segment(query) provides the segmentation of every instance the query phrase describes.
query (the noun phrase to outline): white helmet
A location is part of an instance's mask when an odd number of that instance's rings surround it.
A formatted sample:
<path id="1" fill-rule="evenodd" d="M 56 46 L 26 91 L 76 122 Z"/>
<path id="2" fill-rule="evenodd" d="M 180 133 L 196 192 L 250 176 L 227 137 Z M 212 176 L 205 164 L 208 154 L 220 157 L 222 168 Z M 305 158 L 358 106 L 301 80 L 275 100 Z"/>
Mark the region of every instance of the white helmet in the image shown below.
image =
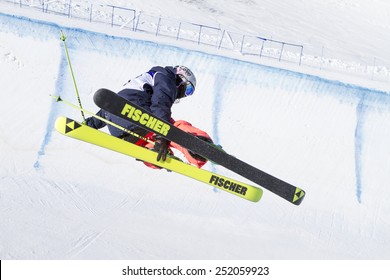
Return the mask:
<path id="1" fill-rule="evenodd" d="M 174 68 L 176 72 L 175 71 L 176 77 L 176 85 L 178 93 L 178 97 L 176 98 L 181 98 L 192 95 L 194 93 L 196 85 L 196 80 L 195 76 L 192 71 L 188 68 L 184 66 L 175 66 Z"/>

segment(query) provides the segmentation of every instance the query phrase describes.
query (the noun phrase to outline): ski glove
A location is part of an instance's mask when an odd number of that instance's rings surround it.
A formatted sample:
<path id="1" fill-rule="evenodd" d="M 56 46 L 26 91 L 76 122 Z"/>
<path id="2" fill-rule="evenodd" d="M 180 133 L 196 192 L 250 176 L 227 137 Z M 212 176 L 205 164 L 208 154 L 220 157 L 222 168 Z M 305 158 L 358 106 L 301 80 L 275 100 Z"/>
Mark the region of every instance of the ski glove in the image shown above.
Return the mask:
<path id="1" fill-rule="evenodd" d="M 155 136 L 155 140 L 154 151 L 156 151 L 158 153 L 157 157 L 157 161 L 161 161 L 159 160 L 165 161 L 169 150 L 170 141 L 166 139 L 161 136 Z"/>

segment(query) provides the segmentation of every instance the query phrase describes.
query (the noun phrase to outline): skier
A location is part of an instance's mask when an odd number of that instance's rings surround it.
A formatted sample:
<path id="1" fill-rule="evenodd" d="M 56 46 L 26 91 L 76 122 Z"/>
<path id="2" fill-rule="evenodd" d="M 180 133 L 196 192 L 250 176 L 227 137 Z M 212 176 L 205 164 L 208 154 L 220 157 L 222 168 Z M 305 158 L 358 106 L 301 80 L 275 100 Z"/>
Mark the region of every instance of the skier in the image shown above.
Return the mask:
<path id="1" fill-rule="evenodd" d="M 173 124 L 177 127 L 200 138 L 206 142 L 213 143 L 211 137 L 205 132 L 182 120 L 176 121 L 171 118 L 171 109 L 173 104 L 180 99 L 193 95 L 196 85 L 196 79 L 192 71 L 188 68 L 184 66 L 168 66 L 164 67 L 160 66 L 155 66 L 148 71 L 128 81 L 118 93 L 122 97 L 140 106 L 149 111 L 158 117 Z M 144 140 L 123 131 L 108 124 L 109 131 L 112 135 L 143 147 L 155 150 L 157 153 L 157 161 L 165 161 L 168 154 L 173 155 L 171 148 L 175 148 L 182 152 L 188 162 L 200 168 L 208 161 L 206 159 L 162 137 L 137 126 L 103 110 L 99 110 L 97 115 L 115 123 L 149 140 L 154 141 L 154 145 Z M 93 117 L 86 118 L 86 124 L 91 127 L 98 129 L 103 128 L 106 124 L 105 122 Z M 149 163 L 144 163 L 149 167 L 159 169 L 161 168 Z"/>

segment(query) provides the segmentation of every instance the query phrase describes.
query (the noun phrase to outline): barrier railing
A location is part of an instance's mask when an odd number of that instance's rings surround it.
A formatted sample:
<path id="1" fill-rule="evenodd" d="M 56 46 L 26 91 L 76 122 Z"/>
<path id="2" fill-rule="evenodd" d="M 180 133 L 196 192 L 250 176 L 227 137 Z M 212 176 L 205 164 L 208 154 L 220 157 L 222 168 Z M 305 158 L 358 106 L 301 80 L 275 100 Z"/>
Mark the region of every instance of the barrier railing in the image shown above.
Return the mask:
<path id="1" fill-rule="evenodd" d="M 145 33 L 156 36 L 173 38 L 172 40 L 193 42 L 198 45 L 204 45 L 218 49 L 238 52 L 244 56 L 252 56 L 261 59 L 268 59 L 313 67 L 320 70 L 327 69 L 334 71 L 341 71 L 375 80 L 390 81 L 390 68 L 385 66 L 387 62 L 382 62 L 377 58 L 364 58 L 358 57 L 358 62 L 352 58 L 350 62 L 346 61 L 350 54 L 337 58 L 341 55 L 328 48 L 315 55 L 303 53 L 304 45 L 297 44 L 236 32 L 225 30 L 218 27 L 173 19 L 152 15 L 129 8 L 112 5 L 98 4 L 90 1 L 72 0 L 0 0 L 0 2 L 8 2 L 23 8 L 34 9 L 43 13 L 54 14 L 108 25 L 112 27 L 131 32 Z"/>
<path id="2" fill-rule="evenodd" d="M 76 18 L 98 23 L 108 24 L 114 27 L 135 32 L 141 32 L 161 36 L 170 37 L 176 40 L 193 42 L 199 45 L 206 45 L 215 47 L 219 49 L 225 49 L 238 51 L 243 55 L 251 55 L 268 58 L 293 62 L 301 65 L 303 52 L 303 45 L 299 45 L 255 36 L 230 32 L 221 28 L 197 23 L 180 21 L 152 15 L 132 9 L 113 5 L 105 5 L 83 2 L 75 0 L 12 0 L 0 0 L 17 4 L 21 7 L 25 7 L 39 10 L 45 13 L 65 16 L 69 18 Z"/>

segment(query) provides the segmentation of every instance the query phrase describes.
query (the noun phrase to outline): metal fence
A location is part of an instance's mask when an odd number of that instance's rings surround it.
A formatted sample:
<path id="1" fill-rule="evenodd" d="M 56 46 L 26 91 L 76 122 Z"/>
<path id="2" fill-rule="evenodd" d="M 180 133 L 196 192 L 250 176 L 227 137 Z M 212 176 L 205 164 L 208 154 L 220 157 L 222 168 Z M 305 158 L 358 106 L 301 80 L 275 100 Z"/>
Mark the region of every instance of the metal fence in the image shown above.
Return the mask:
<path id="1" fill-rule="evenodd" d="M 23 8 L 34 9 L 40 12 L 68 17 L 106 25 L 129 32 L 144 33 L 154 36 L 170 38 L 177 41 L 184 41 L 221 50 L 230 50 L 247 57 L 285 62 L 293 65 L 304 66 L 321 70 L 328 69 L 334 72 L 342 72 L 372 80 L 383 81 L 387 83 L 390 79 L 390 68 L 382 65 L 387 65 L 378 58 L 368 57 L 351 57 L 351 54 L 341 54 L 329 48 L 324 48 L 319 52 L 313 49 L 313 46 L 309 46 L 310 54 L 304 53 L 303 45 L 280 41 L 262 37 L 225 30 L 218 27 L 157 16 L 129 8 L 112 5 L 104 5 L 82 0 L 0 0 L 0 2 L 7 2 Z M 346 61 L 350 57 L 350 62 Z"/>
<path id="2" fill-rule="evenodd" d="M 268 58 L 283 61 L 287 61 L 301 65 L 303 53 L 303 45 L 289 43 L 261 37 L 223 30 L 221 28 L 197 23 L 180 21 L 159 16 L 152 15 L 142 12 L 138 12 L 134 9 L 110 5 L 104 5 L 93 3 L 84 3 L 74 0 L 0 0 L 2 1 L 11 2 L 20 7 L 34 9 L 38 10 L 44 13 L 53 14 L 85 20 L 91 22 L 106 24 L 131 32 L 138 32 L 145 33 L 157 36 L 168 37 L 178 41 L 185 41 L 192 42 L 199 45 L 205 45 L 221 49 L 238 51 L 243 55 L 255 56 L 261 58 Z"/>

